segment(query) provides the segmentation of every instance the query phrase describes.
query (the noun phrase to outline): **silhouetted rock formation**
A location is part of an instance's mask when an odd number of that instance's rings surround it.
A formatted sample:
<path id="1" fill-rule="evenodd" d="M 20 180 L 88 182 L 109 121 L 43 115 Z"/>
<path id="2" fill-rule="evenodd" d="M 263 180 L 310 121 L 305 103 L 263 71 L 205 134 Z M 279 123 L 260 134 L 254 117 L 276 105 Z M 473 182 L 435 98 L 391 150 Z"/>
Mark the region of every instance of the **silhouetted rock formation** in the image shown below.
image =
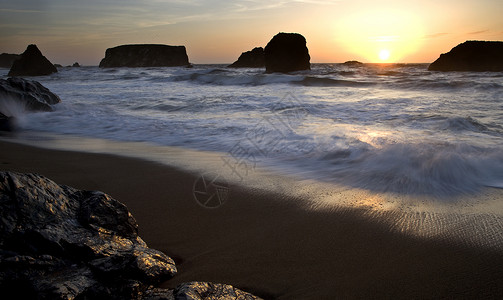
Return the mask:
<path id="1" fill-rule="evenodd" d="M 19 59 L 20 57 L 20 55 L 16 54 L 11 54 L 4 53 L 0 54 L 0 68 L 11 68 L 15 60 Z"/>
<path id="2" fill-rule="evenodd" d="M 61 68 L 64 67 L 60 64 L 55 64 L 53 65 L 57 68 Z"/>
<path id="3" fill-rule="evenodd" d="M 147 247 L 146 243 L 138 236 L 138 225 L 126 206 L 102 192 L 78 190 L 70 187 L 58 184 L 40 175 L 9 172 L 0 172 L 0 289 L 4 299 L 156 299 L 245 299 L 255 300 L 259 298 L 228 285 L 199 282 L 184 283 L 172 290 L 157 288 L 152 286 L 176 274 L 177 270 L 172 259 L 163 253 Z"/>
<path id="4" fill-rule="evenodd" d="M 362 66 L 363 64 L 364 63 L 354 60 L 350 60 L 352 61 L 347 61 L 343 63 L 343 65 L 350 66 Z"/>
<path id="5" fill-rule="evenodd" d="M 435 71 L 503 71 L 503 42 L 495 41 L 467 41 L 458 45 L 445 54 L 441 54 L 439 58 L 429 66 L 428 70 Z"/>
<path id="6" fill-rule="evenodd" d="M 21 78 L 9 78 L 7 79 L 0 79 L 0 112 L 9 117 L 16 116 L 16 112 L 33 111 L 53 111 L 51 105 L 61 102 L 60 98 L 38 82 Z"/>
<path id="7" fill-rule="evenodd" d="M 21 55 L 19 59 L 15 60 L 7 76 L 40 76 L 52 74 L 57 72 L 56 67 L 44 56 L 42 54 L 35 44 L 30 44 L 27 48 Z"/>
<path id="8" fill-rule="evenodd" d="M 71 66 L 74 67 L 80 67 L 80 64 L 77 62 L 76 62 Z"/>
<path id="9" fill-rule="evenodd" d="M 310 57 L 306 43 L 306 39 L 301 35 L 297 33 L 279 33 L 274 36 L 264 49 L 266 73 L 277 72 L 282 72 L 284 73 L 301 70 L 310 70 Z"/>
<path id="10" fill-rule="evenodd" d="M 239 57 L 237 61 L 227 67 L 240 68 L 262 68 L 265 66 L 265 62 L 264 49 L 261 47 L 257 47 L 250 51 L 244 52 L 239 56 Z"/>
<path id="11" fill-rule="evenodd" d="M 160 67 L 183 66 L 188 66 L 189 64 L 188 57 L 184 46 L 173 46 L 149 44 L 142 44 L 138 45 L 123 45 L 107 49 L 104 57 L 98 66 L 102 68 L 121 67 Z"/>

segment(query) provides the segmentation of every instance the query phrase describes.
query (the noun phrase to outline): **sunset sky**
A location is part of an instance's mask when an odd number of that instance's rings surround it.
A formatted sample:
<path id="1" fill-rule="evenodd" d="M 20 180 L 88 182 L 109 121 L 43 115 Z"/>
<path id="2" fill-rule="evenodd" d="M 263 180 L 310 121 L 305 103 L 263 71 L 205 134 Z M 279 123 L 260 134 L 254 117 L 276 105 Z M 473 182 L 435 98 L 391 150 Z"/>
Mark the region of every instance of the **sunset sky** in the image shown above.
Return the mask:
<path id="1" fill-rule="evenodd" d="M 22 53 L 28 44 L 35 43 L 47 58 L 54 63 L 70 64 L 76 61 L 85 65 L 98 65 L 107 48 L 123 44 L 142 43 L 151 43 L 186 46 L 190 61 L 194 63 L 230 63 L 236 60 L 241 53 L 257 46 L 264 46 L 277 32 L 298 32 L 306 37 L 312 62 L 343 62 L 349 60 L 359 60 L 365 62 L 432 62 L 442 53 L 467 40 L 503 40 L 503 0 L 340 0 L 336 1 L 314 0 L 281 1 L 259 0 L 98 0 L 0 0 L 0 53 Z"/>

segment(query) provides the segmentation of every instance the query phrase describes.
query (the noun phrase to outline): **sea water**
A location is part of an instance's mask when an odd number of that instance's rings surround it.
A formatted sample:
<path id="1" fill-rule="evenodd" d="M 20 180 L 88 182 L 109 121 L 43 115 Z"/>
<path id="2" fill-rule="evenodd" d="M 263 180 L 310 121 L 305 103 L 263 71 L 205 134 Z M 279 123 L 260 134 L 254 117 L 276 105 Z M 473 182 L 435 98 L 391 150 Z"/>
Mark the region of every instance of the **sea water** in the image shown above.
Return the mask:
<path id="1" fill-rule="evenodd" d="M 62 102 L 54 106 L 55 112 L 27 114 L 18 109 L 10 109 L 17 115 L 20 129 L 25 132 L 40 132 L 63 137 L 76 137 L 149 144 L 223 153 L 222 166 L 231 170 L 235 179 L 244 180 L 248 172 L 264 167 L 276 172 L 329 183 L 334 182 L 374 192 L 389 192 L 401 194 L 444 196 L 476 193 L 486 186 L 503 188 L 503 72 L 429 72 L 426 64 L 367 64 L 360 66 L 349 66 L 342 64 L 312 64 L 312 70 L 285 74 L 265 74 L 263 69 L 235 69 L 220 65 L 196 65 L 192 68 L 121 68 L 101 69 L 97 67 L 61 68 L 57 74 L 33 78 L 61 97 Z M 0 74 L 5 79 L 7 72 L 4 68 Z"/>

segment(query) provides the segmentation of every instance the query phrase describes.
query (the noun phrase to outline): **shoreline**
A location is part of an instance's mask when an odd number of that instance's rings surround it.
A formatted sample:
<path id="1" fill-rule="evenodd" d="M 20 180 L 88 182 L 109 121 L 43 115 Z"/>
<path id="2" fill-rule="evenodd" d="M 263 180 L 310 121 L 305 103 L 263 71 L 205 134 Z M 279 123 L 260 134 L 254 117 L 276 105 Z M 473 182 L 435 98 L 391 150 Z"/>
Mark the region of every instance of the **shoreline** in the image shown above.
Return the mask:
<path id="1" fill-rule="evenodd" d="M 193 188 L 198 176 L 186 171 L 149 161 L 112 155 L 43 149 L 0 140 L 0 165 L 2 170 L 41 174 L 58 183 L 88 190 L 100 190 L 127 205 L 140 227 L 140 235 L 150 247 L 163 251 L 176 261 L 179 272 L 174 278 L 163 283 L 162 287 L 173 287 L 180 283 L 194 280 L 226 283 L 265 298 L 371 298 L 429 298 L 433 297 L 488 298 L 503 296 L 503 250 L 491 247 L 501 243 L 501 220 L 497 215 L 481 214 L 476 218 L 458 218 L 457 233 L 467 231 L 469 226 L 481 225 L 496 242 L 487 241 L 489 247 L 449 240 L 445 232 L 426 238 L 404 234 L 413 225 L 418 228 L 429 221 L 418 213 L 406 212 L 413 216 L 417 215 L 417 221 L 400 224 L 401 215 L 393 209 L 372 217 L 375 211 L 366 206 L 352 208 L 333 206 L 327 209 L 309 209 L 309 204 L 300 197 L 232 184 L 228 201 L 217 209 L 206 209 L 197 204 L 193 197 Z"/>

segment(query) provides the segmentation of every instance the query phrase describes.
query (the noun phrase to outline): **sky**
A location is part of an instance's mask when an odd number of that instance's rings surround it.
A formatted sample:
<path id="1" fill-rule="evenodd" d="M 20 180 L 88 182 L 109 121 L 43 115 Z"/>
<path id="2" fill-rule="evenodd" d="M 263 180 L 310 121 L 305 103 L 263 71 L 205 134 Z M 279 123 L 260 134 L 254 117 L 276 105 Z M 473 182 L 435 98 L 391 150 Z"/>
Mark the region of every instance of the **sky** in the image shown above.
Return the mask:
<path id="1" fill-rule="evenodd" d="M 191 63 L 233 63 L 241 53 L 259 46 L 264 47 L 277 32 L 296 32 L 305 36 L 312 63 L 333 63 L 355 60 L 366 62 L 395 62 L 426 63 L 434 61 L 442 53 L 467 40 L 503 40 L 503 0 L 497 0 L 306 0 L 281 1 L 263 0 L 92 0 L 0 0 L 0 53 L 22 53 L 29 44 L 36 44 L 42 52 L 51 62 L 66 65 L 78 62 L 83 65 L 98 65 L 107 48 L 124 44 L 147 43 L 185 46 Z"/>

